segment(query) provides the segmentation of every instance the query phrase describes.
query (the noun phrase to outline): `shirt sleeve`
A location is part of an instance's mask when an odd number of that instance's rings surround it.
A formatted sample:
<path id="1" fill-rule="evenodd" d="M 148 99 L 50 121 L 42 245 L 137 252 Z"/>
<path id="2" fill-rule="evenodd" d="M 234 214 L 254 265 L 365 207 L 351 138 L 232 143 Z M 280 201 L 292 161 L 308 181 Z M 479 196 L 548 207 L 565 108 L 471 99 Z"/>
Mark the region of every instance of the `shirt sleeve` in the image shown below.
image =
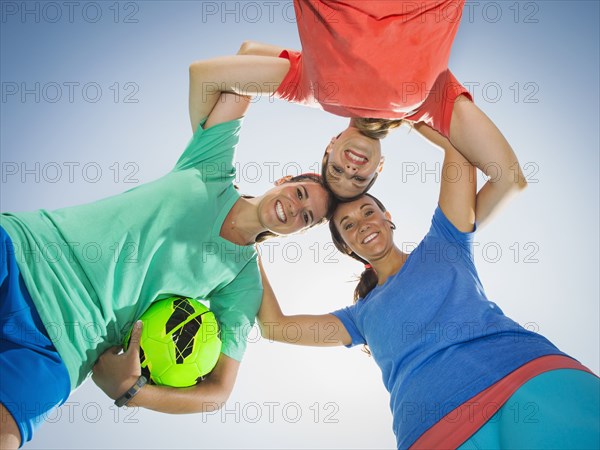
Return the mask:
<path id="1" fill-rule="evenodd" d="M 473 262 L 473 242 L 476 229 L 476 224 L 472 232 L 463 232 L 457 229 L 450 221 L 438 205 L 434 213 L 430 230 L 426 238 L 429 236 L 435 237 L 446 242 L 449 246 L 443 250 L 443 254 L 452 259 L 454 253 L 457 252 L 468 260 Z"/>
<path id="2" fill-rule="evenodd" d="M 235 360 L 241 361 L 246 349 L 248 336 L 254 324 L 262 299 L 263 289 L 256 258 L 252 258 L 234 280 L 225 287 L 209 296 L 210 307 L 219 322 L 221 329 L 222 353 Z"/>
<path id="3" fill-rule="evenodd" d="M 301 52 L 290 50 L 283 50 L 279 56 L 281 58 L 288 59 L 290 63 L 290 68 L 279 87 L 274 94 L 275 97 L 290 102 L 308 105 L 314 103 L 314 99 L 309 95 L 310 91 L 305 84 L 306 81 L 303 75 L 302 56 Z"/>
<path id="4" fill-rule="evenodd" d="M 176 164 L 173 171 L 178 171 L 193 168 L 199 170 L 207 181 L 228 179 L 235 177 L 235 169 L 233 163 L 242 123 L 242 118 L 215 125 L 205 130 L 204 125 L 207 119 L 202 120 Z"/>
<path id="5" fill-rule="evenodd" d="M 346 345 L 347 348 L 362 344 L 366 344 L 366 340 L 360 330 L 358 325 L 357 314 L 358 304 L 354 304 L 354 305 L 337 310 L 331 313 L 340 320 L 347 331 L 350 334 L 352 341 L 349 345 Z"/>

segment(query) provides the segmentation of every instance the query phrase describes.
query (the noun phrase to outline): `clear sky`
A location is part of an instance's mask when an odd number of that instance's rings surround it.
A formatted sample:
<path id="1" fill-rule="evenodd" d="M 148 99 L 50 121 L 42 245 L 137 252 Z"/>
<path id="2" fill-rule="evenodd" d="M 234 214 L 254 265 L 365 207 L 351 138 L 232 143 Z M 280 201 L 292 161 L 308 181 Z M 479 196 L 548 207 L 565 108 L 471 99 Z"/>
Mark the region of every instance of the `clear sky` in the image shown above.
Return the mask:
<path id="1" fill-rule="evenodd" d="M 191 135 L 187 107 L 189 62 L 236 52 L 242 41 L 248 39 L 299 48 L 291 1 L 229 1 L 19 2 L 1 1 L 1 49 L 0 74 L 2 85 L 0 139 L 2 166 L 1 211 L 51 209 L 94 201 L 154 179 L 170 171 Z M 468 1 L 449 64 L 457 77 L 471 89 L 477 103 L 501 129 L 517 153 L 530 187 L 476 237 L 475 261 L 488 296 L 514 320 L 537 331 L 598 374 L 599 368 L 599 130 L 599 56 L 598 1 Z M 358 349 L 309 349 L 266 342 L 254 334 L 227 409 L 211 415 L 171 416 L 136 409 L 120 410 L 89 380 L 60 409 L 52 412 L 28 448 L 390 448 L 395 445 L 386 393 L 376 364 Z M 345 126 L 345 119 L 263 97 L 252 106 L 245 120 L 237 155 L 240 187 L 248 194 L 262 193 L 278 176 L 315 169 L 326 143 Z M 287 313 L 325 313 L 351 303 L 354 276 L 361 267 L 334 251 L 326 226 L 299 236 L 274 241 L 263 247 L 263 256 L 274 288 Z M 395 218 L 397 242 L 409 248 L 426 234 L 437 199 L 441 153 L 405 128 L 385 140 L 386 168 L 372 191 L 382 199 Z"/>

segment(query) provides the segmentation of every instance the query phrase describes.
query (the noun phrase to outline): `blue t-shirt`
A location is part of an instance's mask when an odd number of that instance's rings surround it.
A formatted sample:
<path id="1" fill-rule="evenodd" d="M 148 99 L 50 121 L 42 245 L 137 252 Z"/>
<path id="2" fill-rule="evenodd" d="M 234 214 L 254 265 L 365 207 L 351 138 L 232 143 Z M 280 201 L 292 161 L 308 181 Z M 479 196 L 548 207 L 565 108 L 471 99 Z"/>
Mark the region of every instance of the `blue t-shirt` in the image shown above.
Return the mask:
<path id="1" fill-rule="evenodd" d="M 522 365 L 536 358 L 551 354 L 564 354 L 543 336 L 525 329 L 504 315 L 500 308 L 486 297 L 473 262 L 472 249 L 473 233 L 461 233 L 446 217 L 439 207 L 435 211 L 430 230 L 399 271 L 352 306 L 333 312 L 340 319 L 352 338 L 350 346 L 368 344 L 373 357 L 381 369 L 384 383 L 391 396 L 390 403 L 393 415 L 393 425 L 398 448 L 408 448 L 427 430 L 448 413 Z"/>

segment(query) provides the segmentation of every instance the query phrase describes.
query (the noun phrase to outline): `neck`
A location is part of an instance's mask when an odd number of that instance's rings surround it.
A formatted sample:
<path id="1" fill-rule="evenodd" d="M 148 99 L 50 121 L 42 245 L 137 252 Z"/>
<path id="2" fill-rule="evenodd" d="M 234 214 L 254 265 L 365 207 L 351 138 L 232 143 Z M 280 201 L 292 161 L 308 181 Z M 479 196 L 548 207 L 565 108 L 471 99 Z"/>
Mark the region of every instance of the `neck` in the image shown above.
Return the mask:
<path id="1" fill-rule="evenodd" d="M 390 276 L 395 275 L 401 269 L 405 262 L 408 255 L 401 251 L 394 245 L 390 251 L 379 259 L 369 262 L 377 274 L 378 280 L 378 285 L 384 284 Z"/>
<path id="2" fill-rule="evenodd" d="M 221 237 L 234 243 L 240 245 L 248 245 L 255 242 L 257 236 L 261 233 L 268 230 L 260 223 L 258 212 L 258 205 L 260 202 L 260 198 L 244 198 L 240 197 L 234 204 L 224 220 L 220 233 Z"/>

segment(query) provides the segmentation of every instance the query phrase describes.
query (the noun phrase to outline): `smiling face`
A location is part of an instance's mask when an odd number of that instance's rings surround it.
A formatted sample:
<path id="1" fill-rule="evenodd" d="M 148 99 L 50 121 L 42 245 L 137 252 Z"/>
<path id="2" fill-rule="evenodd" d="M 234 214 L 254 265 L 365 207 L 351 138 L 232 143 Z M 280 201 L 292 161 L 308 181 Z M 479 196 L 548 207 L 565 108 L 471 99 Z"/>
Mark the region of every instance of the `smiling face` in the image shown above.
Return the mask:
<path id="1" fill-rule="evenodd" d="M 382 167 L 381 145 L 379 140 L 369 138 L 360 133 L 357 128 L 349 127 L 332 140 L 326 151 L 326 160 L 325 175 L 330 188 L 339 198 L 348 199 L 364 193 Z"/>
<path id="2" fill-rule="evenodd" d="M 348 251 L 352 251 L 365 260 L 371 263 L 387 255 L 394 247 L 392 227 L 389 213 L 382 210 L 370 196 L 363 196 L 354 201 L 340 204 L 334 213 L 333 220 L 335 226 Z"/>
<path id="3" fill-rule="evenodd" d="M 258 214 L 261 225 L 273 232 L 280 235 L 285 235 L 294 233 L 310 227 L 320 222 L 326 215 L 330 195 L 323 186 L 314 182 L 288 182 L 275 187 L 264 194 L 258 206 Z"/>

